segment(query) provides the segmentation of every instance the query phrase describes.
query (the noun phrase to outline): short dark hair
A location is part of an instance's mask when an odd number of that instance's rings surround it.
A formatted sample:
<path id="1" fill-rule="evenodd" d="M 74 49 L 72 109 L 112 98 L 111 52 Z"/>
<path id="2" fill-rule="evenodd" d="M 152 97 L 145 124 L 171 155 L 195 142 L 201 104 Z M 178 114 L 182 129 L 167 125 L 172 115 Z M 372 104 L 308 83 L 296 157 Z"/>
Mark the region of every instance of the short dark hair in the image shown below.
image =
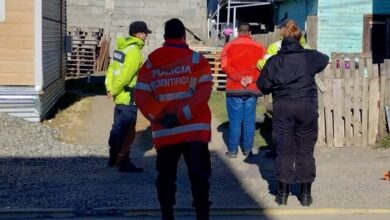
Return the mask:
<path id="1" fill-rule="evenodd" d="M 243 33 L 247 33 L 251 31 L 251 28 L 249 24 L 247 23 L 240 23 L 238 27 L 238 32 Z"/>
<path id="2" fill-rule="evenodd" d="M 185 36 L 185 27 L 183 23 L 178 19 L 176 18 L 175 18 L 168 20 L 165 24 L 165 30 L 164 37 L 168 39 L 179 39 Z"/>

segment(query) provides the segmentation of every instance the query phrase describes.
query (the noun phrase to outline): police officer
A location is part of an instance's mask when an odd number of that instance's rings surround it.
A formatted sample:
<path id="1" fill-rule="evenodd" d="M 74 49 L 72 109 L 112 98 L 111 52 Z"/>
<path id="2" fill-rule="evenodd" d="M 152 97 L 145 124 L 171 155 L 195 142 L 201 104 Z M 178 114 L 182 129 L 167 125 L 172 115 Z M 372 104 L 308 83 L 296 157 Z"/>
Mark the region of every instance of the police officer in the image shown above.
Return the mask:
<path id="1" fill-rule="evenodd" d="M 109 153 L 110 156 L 108 164 L 110 166 L 119 165 L 119 172 L 143 172 L 142 168 L 138 168 L 134 164 L 130 162 L 129 156 L 130 152 L 130 145 L 132 144 L 135 134 L 135 125 L 137 117 L 137 108 L 134 101 L 134 88 L 136 83 L 138 72 L 145 59 L 141 51 L 144 46 L 148 34 L 152 33 L 147 27 L 146 23 L 142 21 L 136 21 L 130 24 L 129 31 L 130 36 L 126 38 L 122 37 L 117 38 L 117 48 L 114 52 L 113 59 L 108 68 L 106 75 L 105 83 L 108 96 L 113 98 L 115 103 L 114 116 L 114 120 L 110 134 L 109 141 L 110 148 Z"/>
<path id="2" fill-rule="evenodd" d="M 174 18 L 165 23 L 165 42 L 162 47 L 151 53 L 140 71 L 136 88 L 135 98 L 140 110 L 147 119 L 151 121 L 152 134 L 157 153 L 156 167 L 158 174 L 156 182 L 157 194 L 161 209 L 163 220 L 170 220 L 174 219 L 173 207 L 175 203 L 176 181 L 177 166 L 182 154 L 187 165 L 193 198 L 193 202 L 198 220 L 209 220 L 209 210 L 211 203 L 209 199 L 209 179 L 211 174 L 210 157 L 208 146 L 211 136 L 211 114 L 208 103 L 212 89 L 212 81 L 211 70 L 207 60 L 200 54 L 191 50 L 185 42 L 186 38 L 185 27 L 179 19 Z"/>
<path id="3" fill-rule="evenodd" d="M 313 201 L 311 194 L 311 187 L 316 175 L 316 171 L 315 160 L 313 154 L 314 150 L 314 146 L 317 140 L 318 130 L 317 87 L 314 79 L 315 74 L 323 70 L 328 65 L 329 57 L 315 50 L 304 49 L 299 42 L 301 36 L 301 32 L 295 21 L 287 21 L 286 27 L 282 33 L 283 38 L 280 51 L 269 59 L 265 65 L 259 78 L 257 85 L 262 92 L 266 94 L 272 93 L 273 97 L 273 130 L 272 137 L 277 149 L 276 164 L 276 176 L 279 182 L 278 186 L 278 190 L 275 200 L 278 205 L 286 205 L 290 190 L 290 185 L 296 179 L 300 185 L 301 190 L 299 196 L 300 202 L 302 206 L 310 206 Z"/>

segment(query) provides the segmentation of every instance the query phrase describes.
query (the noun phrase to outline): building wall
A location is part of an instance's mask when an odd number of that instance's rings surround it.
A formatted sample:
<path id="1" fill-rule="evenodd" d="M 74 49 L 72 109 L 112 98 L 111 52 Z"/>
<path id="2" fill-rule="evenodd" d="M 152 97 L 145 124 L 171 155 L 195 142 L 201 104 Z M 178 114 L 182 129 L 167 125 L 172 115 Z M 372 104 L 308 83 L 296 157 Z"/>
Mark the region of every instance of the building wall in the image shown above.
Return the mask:
<path id="1" fill-rule="evenodd" d="M 299 26 L 302 30 L 306 30 L 305 24 L 307 20 L 307 16 L 312 15 L 316 15 L 317 13 L 317 0 L 287 0 L 289 1 L 284 1 L 279 7 L 277 20 L 276 22 L 277 24 L 282 20 L 286 13 L 287 13 L 288 17 L 286 18 L 295 20 L 298 24 Z"/>
<path id="2" fill-rule="evenodd" d="M 0 85 L 35 85 L 34 62 L 34 0 L 5 0 L 5 21 L 0 23 Z"/>
<path id="3" fill-rule="evenodd" d="M 66 59 L 64 41 L 66 32 L 63 27 L 67 25 L 65 20 L 66 10 L 65 0 L 42 0 L 42 33 L 43 31 L 42 40 L 42 55 L 43 93 L 39 98 L 40 102 L 40 114 L 41 118 L 46 116 L 50 109 L 54 106 L 56 102 L 65 91 L 64 86 L 64 67 Z"/>
<path id="4" fill-rule="evenodd" d="M 146 53 L 162 45 L 163 39 L 164 22 L 171 18 L 177 17 L 183 21 L 186 26 L 205 39 L 207 28 L 207 0 L 140 0 L 114 0 L 114 13 L 111 26 L 112 40 L 117 35 L 127 35 L 130 22 L 137 20 L 144 20 L 153 32 L 148 38 L 145 49 Z M 91 27 L 96 27 L 105 28 L 105 0 L 67 0 L 68 10 L 68 26 Z"/>
<path id="5" fill-rule="evenodd" d="M 342 0 L 344 1 L 336 0 L 318 0 L 318 49 L 330 55 L 331 52 L 362 52 L 363 38 L 363 22 L 365 14 L 390 14 L 390 1 L 386 0 Z"/>

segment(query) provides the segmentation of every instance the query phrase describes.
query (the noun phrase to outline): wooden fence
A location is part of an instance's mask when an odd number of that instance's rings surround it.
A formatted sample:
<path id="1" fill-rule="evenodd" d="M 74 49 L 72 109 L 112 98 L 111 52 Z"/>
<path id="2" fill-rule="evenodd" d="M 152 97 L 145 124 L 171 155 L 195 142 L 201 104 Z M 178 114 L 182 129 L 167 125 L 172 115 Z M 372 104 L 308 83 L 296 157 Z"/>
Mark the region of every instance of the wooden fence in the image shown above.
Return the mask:
<path id="1" fill-rule="evenodd" d="M 390 59 L 383 64 L 372 64 L 372 58 L 370 54 L 340 53 L 332 53 L 332 64 L 325 69 L 323 74 L 318 75 L 323 85 L 324 90 L 318 92 L 319 96 L 319 133 L 318 144 L 332 147 L 355 146 L 361 146 L 374 145 L 378 138 L 386 132 L 385 106 L 390 104 Z"/>
<path id="2" fill-rule="evenodd" d="M 385 63 L 379 64 L 373 64 L 371 54 L 349 53 L 332 53 L 331 60 L 331 64 L 325 69 L 323 73 L 318 74 L 318 81 L 319 87 L 318 94 L 319 116 L 319 131 L 318 144 L 332 147 L 355 146 L 362 146 L 373 145 L 378 139 L 387 133 L 385 106 L 390 106 L 390 60 L 385 60 Z M 198 47 L 193 49 L 203 54 L 208 59 L 211 66 L 214 79 L 214 91 L 224 91 L 226 84 L 226 75 L 221 69 L 220 55 L 222 48 L 216 48 Z"/>

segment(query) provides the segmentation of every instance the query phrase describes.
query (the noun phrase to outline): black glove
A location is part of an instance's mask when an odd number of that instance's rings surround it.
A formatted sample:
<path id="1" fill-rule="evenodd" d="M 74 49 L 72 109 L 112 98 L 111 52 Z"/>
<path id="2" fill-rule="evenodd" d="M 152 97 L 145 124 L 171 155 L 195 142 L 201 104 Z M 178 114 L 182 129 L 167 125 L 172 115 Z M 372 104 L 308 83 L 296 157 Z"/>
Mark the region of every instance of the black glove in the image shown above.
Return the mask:
<path id="1" fill-rule="evenodd" d="M 178 124 L 178 120 L 176 114 L 173 114 L 169 113 L 165 115 L 164 115 L 160 121 L 160 122 L 164 127 L 168 128 L 172 128 L 177 126 Z"/>

